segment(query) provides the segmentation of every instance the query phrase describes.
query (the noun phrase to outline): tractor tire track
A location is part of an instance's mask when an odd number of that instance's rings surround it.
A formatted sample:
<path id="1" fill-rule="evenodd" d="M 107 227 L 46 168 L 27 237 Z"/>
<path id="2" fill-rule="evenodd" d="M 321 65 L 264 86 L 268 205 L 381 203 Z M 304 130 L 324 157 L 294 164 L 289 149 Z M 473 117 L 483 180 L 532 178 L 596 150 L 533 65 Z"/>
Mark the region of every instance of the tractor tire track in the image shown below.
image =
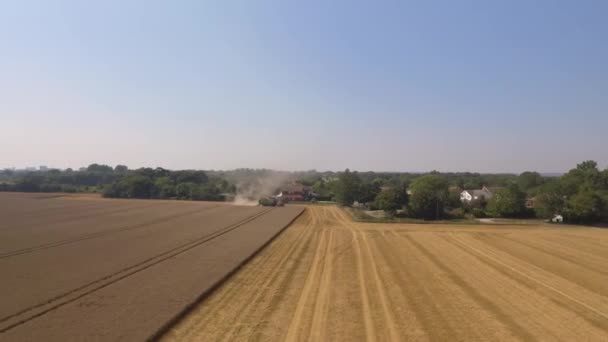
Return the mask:
<path id="1" fill-rule="evenodd" d="M 329 301 L 329 294 L 331 287 L 332 267 L 335 229 L 330 228 L 327 239 L 328 240 L 324 252 L 323 265 L 320 271 L 319 287 L 315 301 L 311 326 L 310 331 L 309 341 L 321 341 L 325 340 L 325 324 L 327 320 Z"/>
<path id="2" fill-rule="evenodd" d="M 438 268 L 449 275 L 450 279 L 477 303 L 488 311 L 493 313 L 501 322 L 508 326 L 510 331 L 521 340 L 534 340 L 534 336 L 532 335 L 512 317 L 507 314 L 496 304 L 481 294 L 435 255 L 425 247 L 410 236 L 406 236 L 405 238 Z"/>
<path id="3" fill-rule="evenodd" d="M 159 218 L 137 224 L 121 227 L 114 229 L 72 238 L 54 242 L 21 249 L 7 252 L 0 254 L 0 259 L 8 258 L 14 256 L 20 255 L 53 248 L 71 244 L 95 238 L 102 237 L 117 233 L 145 227 L 156 224 L 170 221 L 176 219 L 203 212 L 220 207 L 219 204 L 215 206 L 201 208 Z"/>
<path id="4" fill-rule="evenodd" d="M 355 246 L 357 265 L 357 271 L 359 282 L 360 292 L 362 303 L 362 311 L 361 313 L 363 318 L 366 338 L 367 341 L 376 341 L 377 335 L 374 323 L 371 314 L 372 311 L 368 291 L 369 291 L 364 274 L 365 270 L 363 264 L 363 255 L 358 237 L 356 232 L 353 229 L 351 232 L 353 241 Z"/>
<path id="5" fill-rule="evenodd" d="M 453 235 L 454 240 L 459 242 L 463 246 L 474 252 L 478 255 L 490 260 L 519 276 L 524 278 L 544 288 L 569 300 L 573 303 L 581 306 L 600 317 L 608 320 L 608 313 L 603 312 L 592 306 L 574 297 L 552 285 L 544 281 L 539 280 L 536 278 L 503 261 L 495 254 L 489 251 L 484 251 L 478 248 L 477 248 Z"/>
<path id="6" fill-rule="evenodd" d="M 156 265 L 221 236 L 246 224 L 270 212 L 273 209 L 267 209 L 259 213 L 252 215 L 245 219 L 231 225 L 226 226 L 215 231 L 156 255 L 148 258 L 138 263 L 125 268 L 52 298 L 44 302 L 24 309 L 16 313 L 0 318 L 0 323 L 8 323 L 0 328 L 0 333 L 3 333 L 48 313 L 126 278 Z M 35 310 L 36 311 L 23 318 L 17 318 Z"/>
<path id="7" fill-rule="evenodd" d="M 287 283 L 292 279 L 289 274 L 282 272 L 290 261 L 294 258 L 295 262 L 292 268 L 297 268 L 303 260 L 302 257 L 312 240 L 312 236 L 309 230 L 304 229 L 297 237 L 294 241 L 285 241 L 274 246 L 275 250 L 267 256 L 264 257 L 268 263 L 272 262 L 274 259 L 278 259 L 278 263 L 267 265 L 273 270 L 271 274 L 264 276 L 266 274 L 259 272 L 260 276 L 250 283 L 255 284 L 259 290 L 252 298 L 245 307 L 239 309 L 239 315 L 244 317 L 254 314 L 264 316 L 260 311 L 265 311 L 269 308 L 263 306 L 263 301 L 268 294 L 273 284 L 279 284 L 278 289 L 285 288 Z M 222 341 L 232 341 L 234 336 L 239 333 L 240 327 L 234 325 L 232 330 L 226 331 Z M 250 336 L 255 331 L 255 327 L 251 327 L 249 333 L 243 335 Z M 276 293 L 270 293 L 271 299 L 280 294 Z M 226 298 L 225 302 L 230 303 L 233 296 Z"/>
<path id="8" fill-rule="evenodd" d="M 160 205 L 156 203 L 142 206 L 140 205 L 127 206 L 121 205 L 123 206 L 117 205 L 118 208 L 110 209 L 112 208 L 105 208 L 101 207 L 102 210 L 92 210 L 92 212 L 86 211 L 82 212 L 75 216 L 63 217 L 60 219 L 48 221 L 44 221 L 44 225 L 51 225 L 59 223 L 64 223 L 74 221 L 85 218 L 93 218 L 94 216 L 103 215 L 113 214 L 135 210 L 148 208 Z M 0 231 L 5 231 L 15 229 L 21 229 L 36 226 L 40 224 L 39 222 L 35 222 L 22 225 L 13 225 L 6 227 L 1 228 Z M 99 209 L 98 204 L 92 205 L 93 209 Z M 41 217 L 36 217 L 37 220 Z"/>
<path id="9" fill-rule="evenodd" d="M 319 265 L 324 257 L 323 252 L 326 248 L 327 242 L 326 237 L 326 229 L 323 229 L 315 233 L 318 237 L 319 242 L 316 247 L 312 264 L 297 303 L 296 309 L 289 325 L 285 339 L 285 341 L 299 341 L 301 330 L 305 329 L 303 326 L 306 321 L 304 317 L 304 311 L 307 306 L 307 304 L 312 298 L 315 286 L 320 278 Z"/>
<path id="10" fill-rule="evenodd" d="M 383 316 L 389 333 L 390 341 L 399 341 L 399 339 L 395 321 L 393 314 L 389 307 L 387 296 L 385 290 L 385 285 L 382 281 L 377 269 L 375 253 L 373 253 L 367 238 L 366 233 L 358 231 L 360 236 L 366 251 L 367 251 L 367 259 L 370 265 L 372 275 L 379 295 L 379 299 L 382 309 Z"/>

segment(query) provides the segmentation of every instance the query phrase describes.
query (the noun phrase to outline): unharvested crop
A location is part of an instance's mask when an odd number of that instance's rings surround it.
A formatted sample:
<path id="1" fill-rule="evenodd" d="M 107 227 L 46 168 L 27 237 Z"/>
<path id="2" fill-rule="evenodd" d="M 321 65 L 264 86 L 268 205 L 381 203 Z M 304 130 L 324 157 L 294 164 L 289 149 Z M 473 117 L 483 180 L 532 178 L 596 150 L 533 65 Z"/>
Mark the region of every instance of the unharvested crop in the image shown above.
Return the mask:
<path id="1" fill-rule="evenodd" d="M 106 200 L 95 197 L 10 194 L 0 194 L 0 291 L 4 294 L 0 308 L 0 340 L 64 341 L 93 339 L 134 341 L 149 338 L 164 328 L 188 306 L 195 302 L 285 227 L 303 209 L 294 207 L 283 208 L 241 207 L 218 203 L 132 200 Z"/>

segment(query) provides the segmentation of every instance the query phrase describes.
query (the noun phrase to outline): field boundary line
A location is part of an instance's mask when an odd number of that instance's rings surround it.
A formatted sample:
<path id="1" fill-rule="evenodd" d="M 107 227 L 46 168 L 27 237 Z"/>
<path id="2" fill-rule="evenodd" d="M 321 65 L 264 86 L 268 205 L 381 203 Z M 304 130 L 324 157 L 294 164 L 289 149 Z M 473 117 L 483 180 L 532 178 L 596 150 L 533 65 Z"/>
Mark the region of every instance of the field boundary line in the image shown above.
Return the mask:
<path id="1" fill-rule="evenodd" d="M 157 341 L 164 335 L 176 324 L 191 312 L 202 302 L 206 299 L 242 268 L 246 264 L 261 252 L 299 218 L 307 209 L 305 207 L 285 225 L 260 246 L 217 281 L 204 291 L 194 300 L 188 304 L 179 312 L 164 324 L 145 341 Z M 270 209 L 262 213 L 265 214 L 271 211 L 273 209 Z"/>
<path id="2" fill-rule="evenodd" d="M 0 318 L 0 322 L 4 322 L 24 314 L 28 312 L 45 306 L 62 299 L 101 282 L 108 281 L 85 292 L 42 311 L 20 320 L 0 329 L 0 333 L 3 333 L 36 318 L 88 295 L 156 265 L 223 235 L 248 223 L 270 212 L 273 209 L 268 209 L 244 219 L 234 224 L 219 229 L 213 232 L 194 240 L 173 248 L 169 250 L 156 255 L 138 263 L 122 269 L 72 290 L 50 299 L 43 303 L 38 304 L 22 310 L 16 313 Z M 126 271 L 127 273 L 114 279 L 111 279 Z"/>
<path id="3" fill-rule="evenodd" d="M 284 272 L 284 266 L 289 262 L 291 258 L 295 257 L 295 265 L 301 264 L 303 260 L 302 256 L 307 250 L 307 248 L 312 242 L 313 237 L 308 225 L 304 225 L 302 231 L 291 241 L 282 241 L 278 239 L 272 242 L 274 250 L 267 250 L 267 254 L 263 257 L 269 258 L 266 260 L 261 260 L 264 264 L 270 263 L 270 259 L 278 255 L 283 255 L 282 259 L 272 267 L 272 273 L 267 275 L 263 272 L 259 272 L 247 283 L 254 284 L 258 284 L 261 290 L 251 298 L 248 302 L 239 312 L 239 316 L 247 316 L 253 311 L 258 311 L 257 305 L 260 304 L 260 299 L 268 292 L 266 292 L 273 284 L 289 282 L 289 276 L 285 276 Z M 190 326 L 188 331 L 180 336 L 182 339 L 187 341 L 192 340 L 192 336 L 195 332 L 196 327 L 206 324 L 207 320 L 201 319 L 196 326 Z M 235 330 L 235 326 L 233 329 L 227 331 L 220 341 L 232 341 Z M 237 291 L 233 291 L 225 300 L 232 301 Z M 282 243 L 289 246 L 287 252 L 281 251 Z M 261 309 L 267 313 L 268 306 Z M 259 322 L 253 329 L 255 331 L 259 326 Z M 276 297 L 276 293 L 272 293 L 271 298 Z M 262 250 L 258 258 L 262 258 Z M 254 259 L 249 262 L 254 264 Z M 243 266 L 248 268 L 248 265 Z"/>
<path id="4" fill-rule="evenodd" d="M 608 320 L 608 314 L 604 313 L 593 307 L 579 300 L 556 288 L 542 281 L 538 280 L 522 271 L 519 270 L 501 261 L 497 258 L 472 246 L 469 244 L 459 239 L 454 236 L 454 239 L 458 241 L 465 246 L 476 252 L 481 255 L 486 257 L 489 259 L 522 276 L 561 295 L 566 298 L 582 306 L 604 318 Z"/>
<path id="5" fill-rule="evenodd" d="M 0 253 L 0 259 L 8 258 L 14 256 L 20 255 L 61 246 L 73 243 L 113 234 L 114 233 L 126 231 L 166 222 L 179 218 L 195 214 L 199 212 L 206 212 L 209 210 L 220 207 L 220 204 L 212 207 L 201 209 L 201 208 L 172 215 L 166 216 L 145 222 L 122 227 L 111 230 L 79 236 L 73 238 L 25 248 L 4 253 Z"/>

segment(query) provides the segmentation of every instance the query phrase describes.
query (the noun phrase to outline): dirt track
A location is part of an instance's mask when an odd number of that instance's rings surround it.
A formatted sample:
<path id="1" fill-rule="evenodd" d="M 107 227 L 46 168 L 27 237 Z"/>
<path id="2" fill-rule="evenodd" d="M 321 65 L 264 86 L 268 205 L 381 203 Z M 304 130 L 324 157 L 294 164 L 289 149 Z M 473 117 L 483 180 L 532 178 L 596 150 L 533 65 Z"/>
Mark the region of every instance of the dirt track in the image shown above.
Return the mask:
<path id="1" fill-rule="evenodd" d="M 51 198 L 43 195 L 0 193 L 0 291 L 4 294 L 0 307 L 0 340 L 60 341 L 71 340 L 117 340 L 134 341 L 149 338 L 200 295 L 225 276 L 281 230 L 300 212 L 301 208 L 279 208 L 239 207 L 216 203 L 164 201 L 114 200 L 76 196 Z"/>
<path id="2" fill-rule="evenodd" d="M 354 223 L 338 208 L 318 206 L 309 208 L 292 226 L 166 335 L 165 340 L 232 341 L 252 340 L 265 341 L 380 341 L 527 340 L 608 341 L 608 230 L 581 228 L 557 228 L 513 226 L 381 225 Z"/>

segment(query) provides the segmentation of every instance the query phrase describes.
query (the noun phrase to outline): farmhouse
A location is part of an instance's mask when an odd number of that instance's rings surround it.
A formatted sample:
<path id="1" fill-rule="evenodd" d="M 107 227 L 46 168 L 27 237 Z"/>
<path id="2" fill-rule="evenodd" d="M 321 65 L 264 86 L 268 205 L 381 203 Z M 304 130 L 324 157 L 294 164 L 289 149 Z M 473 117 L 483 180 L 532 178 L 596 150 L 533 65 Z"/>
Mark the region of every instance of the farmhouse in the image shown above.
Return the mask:
<path id="1" fill-rule="evenodd" d="M 300 184 L 295 183 L 284 186 L 281 190 L 281 193 L 276 197 L 280 197 L 287 201 L 304 201 L 309 200 L 312 196 L 311 187 Z"/>
<path id="2" fill-rule="evenodd" d="M 493 197 L 493 192 L 489 189 L 483 185 L 482 189 L 478 190 L 463 190 L 460 194 L 460 200 L 463 202 L 470 202 L 474 200 L 480 200 L 483 198 L 484 200 L 488 200 Z"/>

